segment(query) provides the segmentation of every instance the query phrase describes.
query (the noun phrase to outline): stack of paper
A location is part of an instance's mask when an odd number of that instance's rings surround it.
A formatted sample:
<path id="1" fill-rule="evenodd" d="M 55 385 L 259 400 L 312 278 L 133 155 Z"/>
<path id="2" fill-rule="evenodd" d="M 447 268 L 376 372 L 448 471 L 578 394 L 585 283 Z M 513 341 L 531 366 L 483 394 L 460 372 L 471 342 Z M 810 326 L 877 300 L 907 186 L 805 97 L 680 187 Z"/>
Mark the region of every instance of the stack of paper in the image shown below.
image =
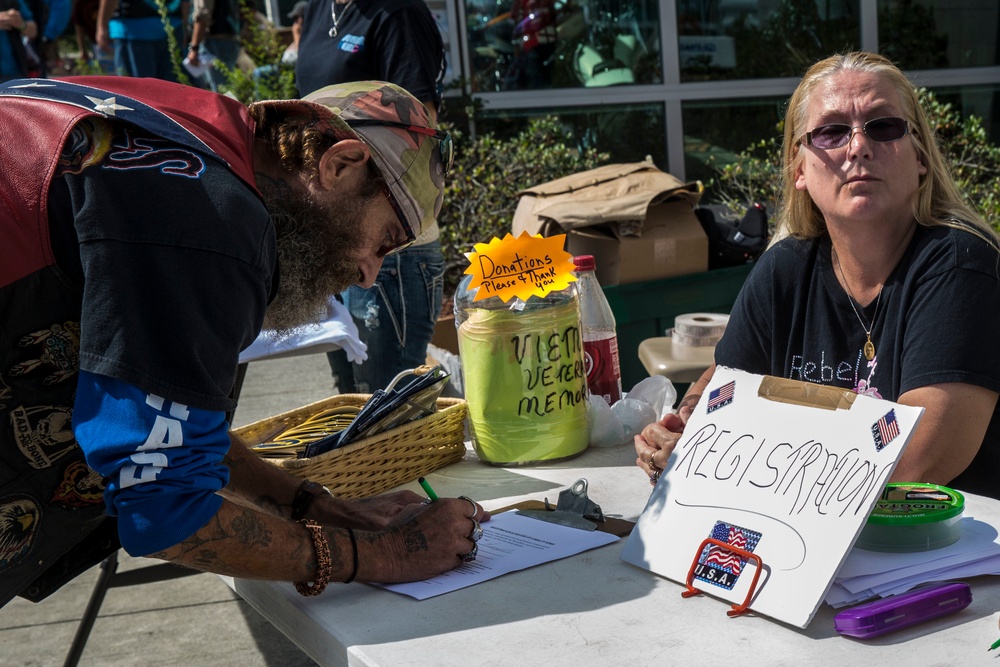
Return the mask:
<path id="1" fill-rule="evenodd" d="M 875 596 L 883 597 L 904 592 L 926 582 L 960 579 L 981 575 L 1000 574 L 1000 537 L 996 528 L 985 521 L 966 516 L 961 519 L 962 537 L 953 544 L 936 550 L 906 553 L 885 553 L 853 548 L 834 580 L 824 600 L 834 607 L 844 607 Z"/>

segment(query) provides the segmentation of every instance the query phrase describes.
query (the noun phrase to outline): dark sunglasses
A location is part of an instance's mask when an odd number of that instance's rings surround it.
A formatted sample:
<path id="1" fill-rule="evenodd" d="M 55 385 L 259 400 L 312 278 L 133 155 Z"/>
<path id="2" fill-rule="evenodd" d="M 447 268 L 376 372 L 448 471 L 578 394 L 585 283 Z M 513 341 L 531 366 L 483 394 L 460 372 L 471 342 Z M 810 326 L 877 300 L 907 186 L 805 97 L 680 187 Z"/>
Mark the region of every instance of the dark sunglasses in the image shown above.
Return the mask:
<path id="1" fill-rule="evenodd" d="M 383 180 L 382 185 L 382 189 L 396 215 L 405 234 L 406 239 L 402 242 L 384 249 L 383 256 L 394 254 L 412 245 L 416 239 L 415 234 L 413 230 L 395 199 L 388 185 Z"/>
<path id="2" fill-rule="evenodd" d="M 884 117 L 870 120 L 861 126 L 853 127 L 846 124 L 831 124 L 819 126 L 805 135 L 806 143 L 822 150 L 832 150 L 843 146 L 849 143 L 853 137 L 855 130 L 859 129 L 869 138 L 878 143 L 888 143 L 898 141 L 910 132 L 906 119 L 898 117 Z"/>
<path id="3" fill-rule="evenodd" d="M 427 136 L 433 137 L 438 140 L 439 151 L 445 174 L 449 173 L 453 165 L 454 153 L 454 146 L 451 136 L 446 132 L 427 127 L 396 122 L 371 119 L 353 119 L 345 121 L 351 127 L 383 126 L 400 128 Z"/>

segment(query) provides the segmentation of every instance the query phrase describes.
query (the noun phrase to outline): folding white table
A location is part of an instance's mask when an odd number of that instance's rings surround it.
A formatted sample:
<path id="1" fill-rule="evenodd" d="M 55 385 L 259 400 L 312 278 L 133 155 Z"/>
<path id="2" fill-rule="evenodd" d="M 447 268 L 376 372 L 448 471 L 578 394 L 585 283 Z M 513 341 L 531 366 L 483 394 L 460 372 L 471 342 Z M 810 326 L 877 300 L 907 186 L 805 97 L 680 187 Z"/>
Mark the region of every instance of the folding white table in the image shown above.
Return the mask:
<path id="1" fill-rule="evenodd" d="M 1000 577 L 972 578 L 973 603 L 961 612 L 867 641 L 844 638 L 833 631 L 834 609 L 824 604 L 805 631 L 751 614 L 729 619 L 729 603 L 705 595 L 683 600 L 683 586 L 620 561 L 622 542 L 495 579 L 463 590 L 420 601 L 363 584 L 331 585 L 321 597 L 299 597 L 291 584 L 244 580 L 228 580 L 238 593 L 321 665 L 546 665 L 796 665 L 997 665 L 987 647 L 1000 636 L 997 623 L 1000 606 Z M 635 520 L 643 510 L 650 488 L 644 474 L 634 466 L 634 452 L 630 446 L 591 450 L 572 460 L 553 465 L 500 468 L 481 463 L 470 450 L 464 460 L 427 476 L 440 496 L 470 495 L 489 509 L 509 506 L 525 499 L 557 501 L 558 492 L 581 478 L 588 479 L 588 495 L 608 515 Z M 966 514 L 1000 527 L 1000 502 L 968 494 Z M 420 492 L 416 483 L 405 487 Z"/>

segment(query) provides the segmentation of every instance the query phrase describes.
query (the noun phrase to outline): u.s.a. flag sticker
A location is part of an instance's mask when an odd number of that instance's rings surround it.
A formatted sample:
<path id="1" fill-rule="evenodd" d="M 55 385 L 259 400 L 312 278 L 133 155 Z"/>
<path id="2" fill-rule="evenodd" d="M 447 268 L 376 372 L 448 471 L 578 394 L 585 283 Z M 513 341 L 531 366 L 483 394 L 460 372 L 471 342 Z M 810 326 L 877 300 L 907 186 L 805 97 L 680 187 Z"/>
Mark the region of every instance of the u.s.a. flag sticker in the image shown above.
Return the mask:
<path id="1" fill-rule="evenodd" d="M 874 424 L 871 428 L 876 451 L 880 451 L 901 433 L 899 425 L 893 408 L 891 410 Z"/>

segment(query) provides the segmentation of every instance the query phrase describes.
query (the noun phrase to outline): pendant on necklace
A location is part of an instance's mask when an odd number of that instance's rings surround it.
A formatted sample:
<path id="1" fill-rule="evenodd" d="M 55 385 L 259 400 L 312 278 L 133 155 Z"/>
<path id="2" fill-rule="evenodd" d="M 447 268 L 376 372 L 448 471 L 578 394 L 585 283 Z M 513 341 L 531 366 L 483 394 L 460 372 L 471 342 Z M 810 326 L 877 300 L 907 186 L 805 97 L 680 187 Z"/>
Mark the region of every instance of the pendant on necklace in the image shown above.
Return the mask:
<path id="1" fill-rule="evenodd" d="M 863 350 L 864 355 L 868 361 L 874 360 L 875 354 L 875 347 L 869 336 L 867 340 L 864 345 Z"/>

